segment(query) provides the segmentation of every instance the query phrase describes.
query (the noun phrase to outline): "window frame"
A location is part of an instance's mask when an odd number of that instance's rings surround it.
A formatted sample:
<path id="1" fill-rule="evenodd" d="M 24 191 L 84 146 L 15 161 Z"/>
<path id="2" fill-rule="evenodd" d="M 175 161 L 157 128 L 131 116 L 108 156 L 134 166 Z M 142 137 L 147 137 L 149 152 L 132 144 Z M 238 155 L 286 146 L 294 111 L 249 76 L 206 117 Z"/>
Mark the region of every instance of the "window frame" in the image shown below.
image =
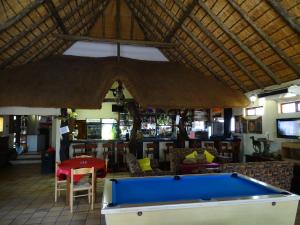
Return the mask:
<path id="1" fill-rule="evenodd" d="M 258 115 L 256 109 L 261 108 L 263 109 L 263 106 L 256 106 L 258 107 L 254 107 L 246 108 L 246 116 L 261 116 L 263 115 Z M 255 111 L 254 115 L 250 115 L 248 114 L 248 110 L 255 110 Z"/>
<path id="2" fill-rule="evenodd" d="M 291 101 L 287 102 L 284 102 L 280 103 L 280 113 L 283 114 L 295 113 L 300 112 L 300 109 L 298 109 L 298 105 L 300 105 L 300 101 Z M 292 104 L 290 103 L 294 103 L 295 105 L 295 110 L 292 112 L 283 112 L 283 105 Z"/>

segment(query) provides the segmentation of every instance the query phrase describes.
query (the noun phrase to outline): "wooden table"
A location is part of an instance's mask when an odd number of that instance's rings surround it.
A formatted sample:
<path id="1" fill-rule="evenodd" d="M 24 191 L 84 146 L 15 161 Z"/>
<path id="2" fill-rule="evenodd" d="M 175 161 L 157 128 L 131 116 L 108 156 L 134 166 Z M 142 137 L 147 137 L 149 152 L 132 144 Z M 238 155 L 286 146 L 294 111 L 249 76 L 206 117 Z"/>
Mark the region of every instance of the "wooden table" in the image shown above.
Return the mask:
<path id="1" fill-rule="evenodd" d="M 58 165 L 57 176 L 65 175 L 67 178 L 67 188 L 66 201 L 68 205 L 69 203 L 70 193 L 71 169 L 86 168 L 90 168 L 94 167 L 96 172 L 102 170 L 106 172 L 105 170 L 106 170 L 105 160 L 94 158 L 72 158 L 74 159 L 67 160 L 62 162 Z M 80 180 L 80 176 L 74 178 L 78 181 Z M 93 190 L 96 190 L 95 186 Z M 96 182 L 95 180 L 95 184 L 96 186 Z"/>

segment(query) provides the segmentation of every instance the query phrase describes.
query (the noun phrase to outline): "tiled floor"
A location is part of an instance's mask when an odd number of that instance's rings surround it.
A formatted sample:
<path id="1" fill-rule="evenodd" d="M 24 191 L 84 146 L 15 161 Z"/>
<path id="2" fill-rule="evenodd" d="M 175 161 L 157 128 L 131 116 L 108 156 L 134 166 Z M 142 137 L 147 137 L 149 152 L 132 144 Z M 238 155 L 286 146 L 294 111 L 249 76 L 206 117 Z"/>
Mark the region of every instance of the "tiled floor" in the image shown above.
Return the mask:
<path id="1" fill-rule="evenodd" d="M 0 225 L 21 225 L 25 224 L 62 225 L 93 225 L 104 224 L 100 222 L 100 205 L 102 194 L 102 190 L 103 184 L 98 184 L 96 202 L 94 210 L 91 211 L 86 198 L 79 198 L 75 203 L 73 215 L 70 213 L 70 209 L 65 203 L 65 193 L 60 197 L 58 203 L 54 204 L 54 175 L 41 175 L 40 170 L 40 164 L 35 165 L 18 165 L 0 169 Z M 110 174 L 111 177 L 127 175 L 123 173 L 124 174 Z"/>
<path id="2" fill-rule="evenodd" d="M 100 223 L 100 205 L 102 193 L 101 188 L 101 182 L 98 186 L 98 189 L 95 210 L 90 210 L 85 198 L 80 199 L 76 203 L 75 209 L 72 215 L 68 206 L 66 206 L 64 196 L 61 196 L 58 203 L 54 204 L 54 182 L 53 175 L 40 175 L 40 165 L 19 165 L 6 168 L 0 170 L 0 225 L 27 225 L 32 224 L 55 225 L 103 225 L 103 217 Z M 296 221 L 296 225 L 300 225 L 300 210 L 298 210 L 298 215 Z M 110 174 L 111 177 L 117 177 L 126 175 L 127 174 Z"/>

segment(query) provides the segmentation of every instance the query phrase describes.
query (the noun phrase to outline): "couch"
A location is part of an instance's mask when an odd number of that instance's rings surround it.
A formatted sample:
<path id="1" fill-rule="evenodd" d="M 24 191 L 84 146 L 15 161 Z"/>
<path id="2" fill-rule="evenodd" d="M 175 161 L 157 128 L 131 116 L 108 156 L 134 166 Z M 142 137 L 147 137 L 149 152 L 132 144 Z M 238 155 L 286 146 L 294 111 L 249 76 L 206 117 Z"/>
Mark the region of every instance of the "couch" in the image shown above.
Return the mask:
<path id="1" fill-rule="evenodd" d="M 151 160 L 151 163 L 152 171 L 142 171 L 138 163 L 138 161 L 134 155 L 130 153 L 127 153 L 126 156 L 126 163 L 129 170 L 131 176 L 134 177 L 153 176 L 157 176 L 170 175 L 175 174 L 170 171 L 163 171 L 159 169 L 157 163 L 154 162 L 156 161 Z"/>
<path id="2" fill-rule="evenodd" d="M 239 163 L 230 163 L 221 165 L 220 172 L 227 173 L 236 172 L 256 179 L 272 185 L 278 187 L 282 189 L 289 190 L 291 189 L 291 184 L 293 177 L 293 172 L 294 164 L 290 162 L 286 161 L 267 161 L 263 162 L 259 162 Z"/>
<path id="3" fill-rule="evenodd" d="M 169 153 L 170 161 L 170 169 L 173 173 L 178 174 L 182 173 L 183 163 L 182 163 L 185 158 L 185 156 L 193 152 L 193 151 L 197 151 L 199 155 L 200 154 L 203 154 L 206 149 L 198 148 L 173 148 L 175 149 L 170 149 L 170 155 Z M 230 162 L 231 159 L 227 157 L 223 157 L 218 155 L 217 151 L 212 149 L 207 149 L 208 152 L 215 156 L 215 158 L 214 162 L 222 163 L 226 163 Z M 189 165 L 186 165 L 186 167 L 189 167 Z M 186 171 L 185 169 L 184 173 Z"/>
<path id="4" fill-rule="evenodd" d="M 286 161 L 272 161 L 260 162 L 238 163 L 234 163 L 222 162 L 222 158 L 217 158 L 215 159 L 221 163 L 218 172 L 223 173 L 229 173 L 236 172 L 256 179 L 267 183 L 285 190 L 290 190 L 293 177 L 293 172 L 294 164 L 290 162 Z M 187 149 L 177 149 L 175 148 L 170 150 L 170 166 L 172 174 L 182 174 L 180 170 L 181 166 L 180 166 L 185 156 L 195 150 L 199 153 L 203 153 L 204 149 L 193 149 L 195 148 Z M 211 150 L 207 150 L 212 154 L 217 155 L 217 153 Z"/>

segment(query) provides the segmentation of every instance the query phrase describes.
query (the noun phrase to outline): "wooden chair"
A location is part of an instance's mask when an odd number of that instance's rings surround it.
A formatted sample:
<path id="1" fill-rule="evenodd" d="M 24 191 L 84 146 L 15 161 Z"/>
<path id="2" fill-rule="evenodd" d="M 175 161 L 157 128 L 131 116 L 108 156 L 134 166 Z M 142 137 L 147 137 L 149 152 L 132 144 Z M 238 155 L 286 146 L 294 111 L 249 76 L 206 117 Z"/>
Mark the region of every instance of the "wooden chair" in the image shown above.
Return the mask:
<path id="1" fill-rule="evenodd" d="M 155 143 L 147 143 L 146 146 L 147 150 L 146 148 L 146 157 L 152 156 L 152 159 L 154 159 L 154 154 L 156 145 L 155 147 Z"/>
<path id="2" fill-rule="evenodd" d="M 164 149 L 164 160 L 167 161 L 167 156 L 168 156 L 170 152 L 170 148 L 174 148 L 174 143 L 166 143 L 166 149 Z"/>
<path id="3" fill-rule="evenodd" d="M 94 205 L 94 198 L 95 190 L 94 192 L 95 186 L 95 171 L 94 167 L 90 168 L 71 169 L 71 174 L 70 193 L 70 208 L 71 214 L 73 211 L 73 203 L 75 198 L 87 196 L 88 198 L 89 204 L 91 204 L 91 208 L 93 211 Z M 90 181 L 82 182 L 81 181 L 76 184 L 74 181 L 74 176 L 77 175 L 85 176 L 89 179 L 91 179 L 91 183 Z M 85 194 L 79 193 L 81 194 L 76 195 L 77 192 L 81 191 L 79 192 L 86 191 L 88 192 Z"/>
<path id="4" fill-rule="evenodd" d="M 74 144 L 73 146 L 72 144 L 73 152 L 73 157 L 77 156 L 75 155 L 80 155 L 85 154 L 85 144 Z"/>
<path id="5" fill-rule="evenodd" d="M 56 162 L 55 169 L 55 202 L 57 202 L 57 199 L 59 195 L 60 197 L 60 192 L 62 191 L 66 191 L 67 189 L 66 184 L 67 186 L 67 178 L 65 177 L 64 179 L 60 179 L 57 175 L 58 166 L 58 162 Z"/>

